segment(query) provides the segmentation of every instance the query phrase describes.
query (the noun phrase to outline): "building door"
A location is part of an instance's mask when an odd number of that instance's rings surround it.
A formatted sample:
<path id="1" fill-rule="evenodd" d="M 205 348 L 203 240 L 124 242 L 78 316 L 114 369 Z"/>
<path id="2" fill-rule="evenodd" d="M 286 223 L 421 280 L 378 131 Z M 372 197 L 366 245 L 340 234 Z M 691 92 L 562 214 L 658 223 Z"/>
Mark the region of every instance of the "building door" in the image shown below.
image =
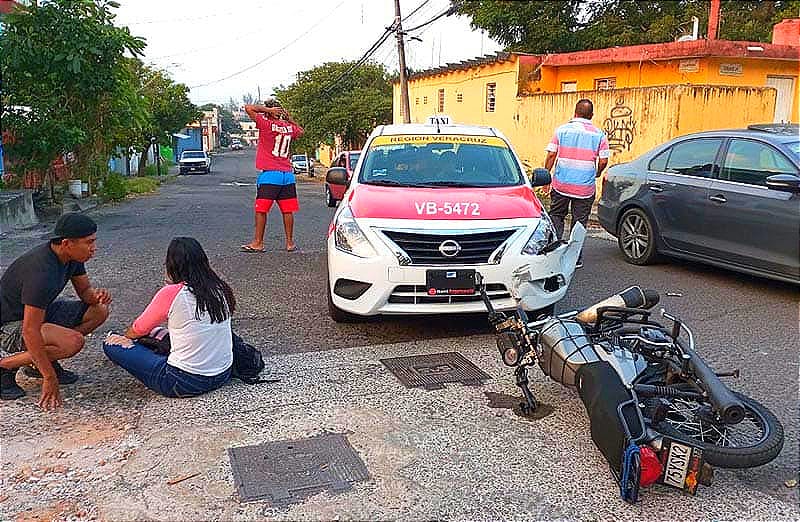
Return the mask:
<path id="1" fill-rule="evenodd" d="M 767 76 L 767 80 L 766 85 L 776 88 L 777 94 L 775 107 L 774 122 L 789 122 L 791 117 L 791 112 L 793 100 L 795 77 Z"/>

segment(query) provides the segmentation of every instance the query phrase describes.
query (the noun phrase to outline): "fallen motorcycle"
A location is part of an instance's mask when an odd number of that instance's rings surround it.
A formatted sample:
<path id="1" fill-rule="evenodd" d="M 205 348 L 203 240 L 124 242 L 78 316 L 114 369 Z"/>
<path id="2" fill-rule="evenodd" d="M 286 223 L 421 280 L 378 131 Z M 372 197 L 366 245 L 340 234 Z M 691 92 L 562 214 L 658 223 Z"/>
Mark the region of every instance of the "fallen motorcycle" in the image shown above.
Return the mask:
<path id="1" fill-rule="evenodd" d="M 695 494 L 698 484 L 710 485 L 714 466 L 722 468 L 750 468 L 766 464 L 778 456 L 783 446 L 784 436 L 783 427 L 773 413 L 755 400 L 729 389 L 720 378 L 739 376 L 738 370 L 721 374 L 712 370 L 697 353 L 693 333 L 681 320 L 661 309 L 661 315 L 667 326 L 656 321 L 649 310 L 659 302 L 659 296 L 655 291 L 632 287 L 585 310 L 529 320 L 522 308 L 511 314 L 495 311 L 488 296 L 481 275 L 477 273 L 476 282 L 486 307 L 503 363 L 515 369 L 516 383 L 523 392 L 522 413 L 529 414 L 537 409 L 537 402 L 528 385 L 528 369 L 538 364 L 545 375 L 565 386 L 576 388 L 587 410 L 592 438 L 605 457 L 619 486 L 622 499 L 631 503 L 637 502 L 640 487 L 659 483 Z M 522 282 L 525 271 L 521 269 L 516 277 Z"/>

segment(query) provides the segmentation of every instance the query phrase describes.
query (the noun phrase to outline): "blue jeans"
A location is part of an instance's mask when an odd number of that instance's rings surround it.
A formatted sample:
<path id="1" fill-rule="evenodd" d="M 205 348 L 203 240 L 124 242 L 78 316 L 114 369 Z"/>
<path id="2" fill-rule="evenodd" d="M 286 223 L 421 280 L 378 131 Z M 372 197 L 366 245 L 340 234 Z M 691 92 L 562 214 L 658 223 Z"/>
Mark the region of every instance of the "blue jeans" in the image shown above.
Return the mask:
<path id="1" fill-rule="evenodd" d="M 179 398 L 196 396 L 219 388 L 230 380 L 231 372 L 230 368 L 215 376 L 204 376 L 190 373 L 168 364 L 166 355 L 157 354 L 141 344 L 134 342 L 133 347 L 127 348 L 117 345 L 103 343 L 103 349 L 109 359 L 120 366 L 152 390 L 164 396 Z"/>

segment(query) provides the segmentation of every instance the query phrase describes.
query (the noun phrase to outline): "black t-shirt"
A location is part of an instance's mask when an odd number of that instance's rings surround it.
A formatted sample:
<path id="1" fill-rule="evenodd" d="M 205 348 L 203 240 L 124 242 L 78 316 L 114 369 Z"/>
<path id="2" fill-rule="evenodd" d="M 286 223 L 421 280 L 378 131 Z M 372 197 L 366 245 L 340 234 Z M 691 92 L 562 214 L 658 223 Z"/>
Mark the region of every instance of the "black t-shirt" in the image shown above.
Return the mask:
<path id="1" fill-rule="evenodd" d="M 45 310 L 58 296 L 72 277 L 87 274 L 83 263 L 71 261 L 63 265 L 50 247 L 49 242 L 27 252 L 13 262 L 0 279 L 0 324 L 16 321 L 23 319 L 25 305 L 33 306 Z"/>

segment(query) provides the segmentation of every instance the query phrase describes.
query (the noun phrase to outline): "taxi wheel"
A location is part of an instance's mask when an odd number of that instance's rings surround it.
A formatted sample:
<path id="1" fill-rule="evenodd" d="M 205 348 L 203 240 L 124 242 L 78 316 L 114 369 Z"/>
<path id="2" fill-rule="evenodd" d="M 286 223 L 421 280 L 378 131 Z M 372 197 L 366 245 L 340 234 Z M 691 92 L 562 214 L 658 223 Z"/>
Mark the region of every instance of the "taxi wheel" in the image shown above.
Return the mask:
<path id="1" fill-rule="evenodd" d="M 336 207 L 337 203 L 337 201 L 333 196 L 331 192 L 330 188 L 326 183 L 325 187 L 325 191 L 326 203 L 328 207 Z"/>
<path id="2" fill-rule="evenodd" d="M 333 302 L 329 281 L 326 280 L 328 313 L 333 321 L 339 323 L 356 323 L 365 321 L 365 317 L 347 312 L 335 306 Z"/>

